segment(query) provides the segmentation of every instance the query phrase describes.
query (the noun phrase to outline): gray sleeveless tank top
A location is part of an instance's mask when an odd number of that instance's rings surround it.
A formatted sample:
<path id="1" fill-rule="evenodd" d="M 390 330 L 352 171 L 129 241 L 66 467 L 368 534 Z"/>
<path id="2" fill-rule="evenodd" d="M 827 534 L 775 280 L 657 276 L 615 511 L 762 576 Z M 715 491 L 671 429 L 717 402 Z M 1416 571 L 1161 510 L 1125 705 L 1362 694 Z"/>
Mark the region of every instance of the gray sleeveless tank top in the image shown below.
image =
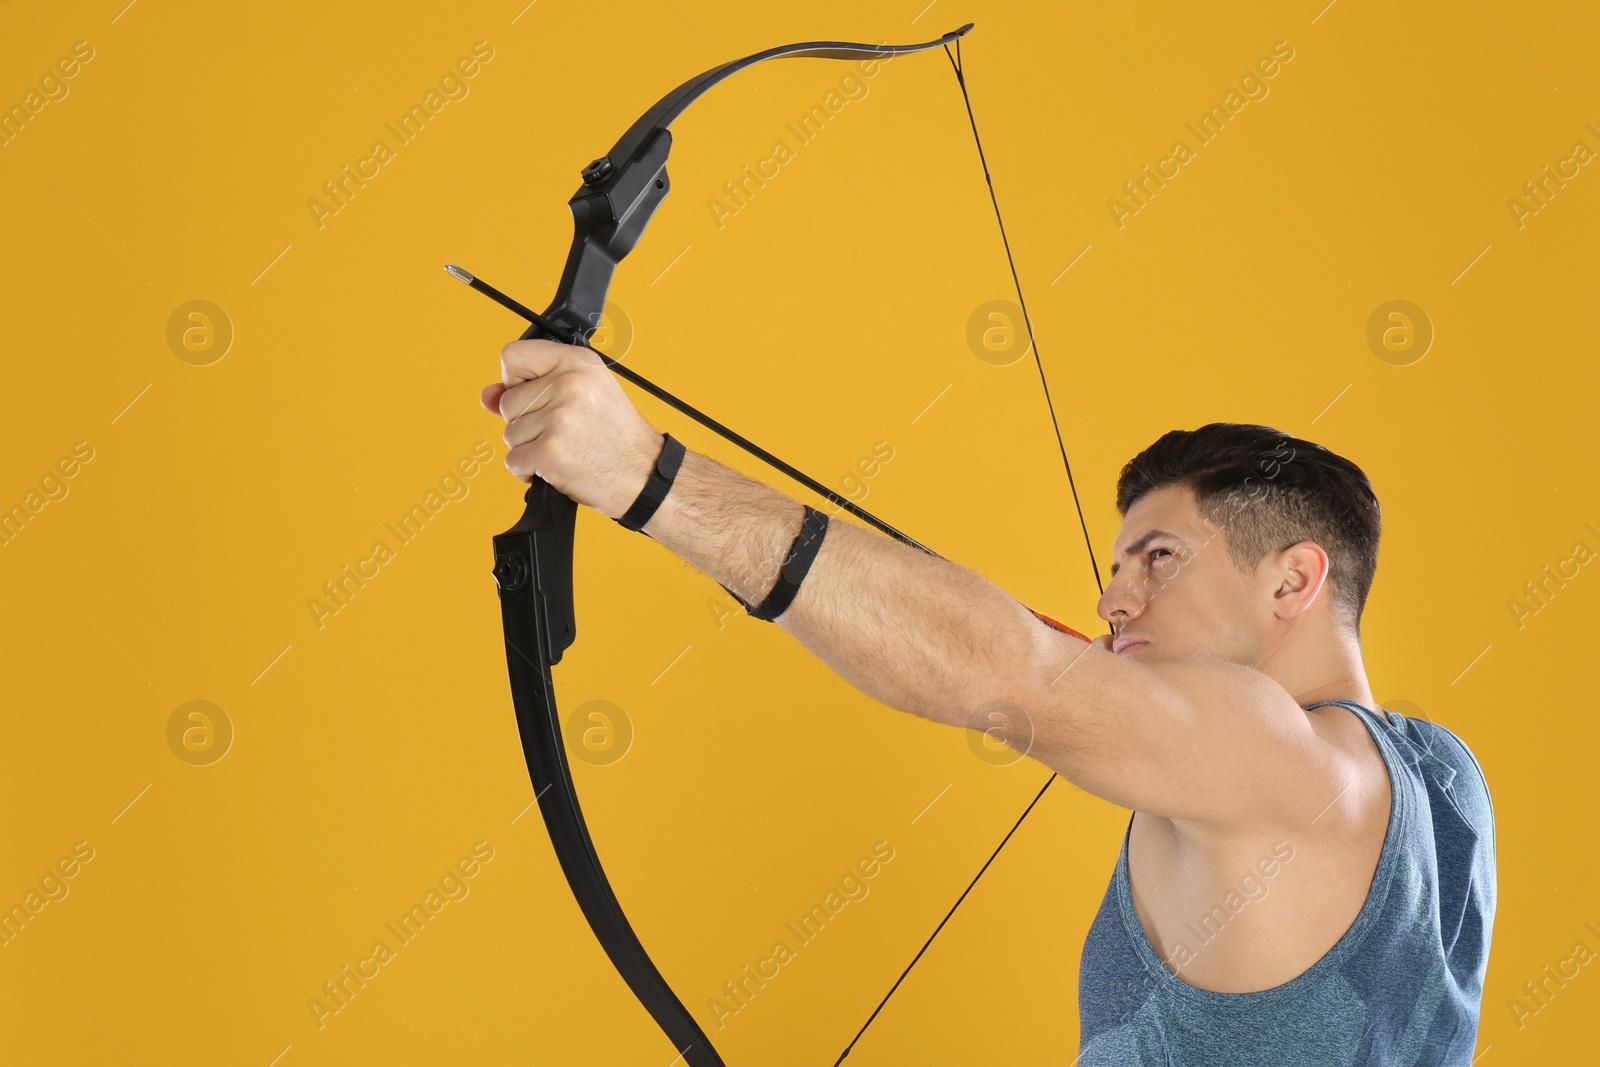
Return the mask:
<path id="1" fill-rule="evenodd" d="M 1399 1067 L 1471 1064 L 1497 897 L 1493 811 L 1484 776 L 1469 749 L 1445 727 L 1387 712 L 1388 720 L 1351 701 L 1328 701 L 1304 707 L 1341 706 L 1361 718 L 1382 754 L 1392 786 L 1392 810 L 1377 869 L 1363 907 L 1349 929 L 1323 957 L 1296 978 L 1263 992 L 1236 994 L 1201 990 L 1174 976 L 1148 941 L 1134 907 L 1129 887 L 1127 831 L 1111 881 L 1085 942 L 1080 971 L 1081 1047 L 1077 1067 L 1228 1065 L 1232 1067 L 1318 1067 L 1355 1064 Z M 1198 938 L 1249 903 L 1243 896 L 1195 932 Z"/>

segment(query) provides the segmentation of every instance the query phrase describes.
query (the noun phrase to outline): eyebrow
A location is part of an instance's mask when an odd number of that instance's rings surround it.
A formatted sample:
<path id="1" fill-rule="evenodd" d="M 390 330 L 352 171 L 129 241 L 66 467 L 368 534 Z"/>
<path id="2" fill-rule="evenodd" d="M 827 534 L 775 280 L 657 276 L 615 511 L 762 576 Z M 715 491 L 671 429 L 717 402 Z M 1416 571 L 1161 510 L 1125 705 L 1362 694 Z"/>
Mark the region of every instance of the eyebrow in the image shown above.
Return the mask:
<path id="1" fill-rule="evenodd" d="M 1165 538 L 1175 542 L 1184 547 L 1188 547 L 1187 542 L 1177 535 L 1161 529 L 1152 529 L 1141 536 L 1124 549 L 1123 557 L 1131 557 L 1136 556 L 1142 552 L 1154 541 L 1161 538 Z M 1113 562 L 1110 568 L 1110 575 L 1115 576 L 1120 567 L 1119 563 Z"/>

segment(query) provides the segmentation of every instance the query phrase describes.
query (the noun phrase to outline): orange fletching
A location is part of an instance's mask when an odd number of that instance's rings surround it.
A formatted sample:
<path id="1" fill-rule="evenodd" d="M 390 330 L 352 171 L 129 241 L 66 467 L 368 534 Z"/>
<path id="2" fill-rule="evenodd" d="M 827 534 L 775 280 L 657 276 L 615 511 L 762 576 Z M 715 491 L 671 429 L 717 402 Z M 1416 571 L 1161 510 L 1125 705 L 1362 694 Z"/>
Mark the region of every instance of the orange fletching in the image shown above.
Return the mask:
<path id="1" fill-rule="evenodd" d="M 1033 614 L 1039 619 L 1056 630 L 1068 634 L 1086 642 L 1092 643 L 1088 637 L 1077 631 L 1035 610 Z"/>

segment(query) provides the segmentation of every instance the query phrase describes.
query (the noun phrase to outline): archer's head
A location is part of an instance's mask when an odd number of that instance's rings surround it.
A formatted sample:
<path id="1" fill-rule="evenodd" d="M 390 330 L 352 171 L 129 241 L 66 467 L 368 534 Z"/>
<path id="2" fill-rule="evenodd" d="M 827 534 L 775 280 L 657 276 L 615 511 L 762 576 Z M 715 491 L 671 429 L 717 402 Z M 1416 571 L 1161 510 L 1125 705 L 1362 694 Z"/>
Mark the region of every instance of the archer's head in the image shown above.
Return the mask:
<path id="1" fill-rule="evenodd" d="M 1100 616 L 1118 627 L 1117 648 L 1139 659 L 1212 656 L 1266 670 L 1268 660 L 1315 658 L 1319 649 L 1332 646 L 1359 647 L 1359 621 L 1374 577 L 1382 513 L 1368 478 L 1355 464 L 1317 445 L 1264 426 L 1214 422 L 1195 430 L 1170 431 L 1127 464 L 1118 479 L 1117 506 L 1124 520 L 1113 550 L 1110 583 L 1097 605 Z"/>

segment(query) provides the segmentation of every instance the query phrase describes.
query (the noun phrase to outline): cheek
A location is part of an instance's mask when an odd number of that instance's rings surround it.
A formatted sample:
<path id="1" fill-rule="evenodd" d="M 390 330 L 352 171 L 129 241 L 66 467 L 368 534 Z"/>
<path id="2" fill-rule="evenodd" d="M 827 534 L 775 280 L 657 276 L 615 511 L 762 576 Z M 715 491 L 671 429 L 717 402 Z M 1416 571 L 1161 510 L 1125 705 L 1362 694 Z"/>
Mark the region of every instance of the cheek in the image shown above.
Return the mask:
<path id="1" fill-rule="evenodd" d="M 1192 559 L 1186 563 L 1177 556 L 1166 556 L 1153 560 L 1150 566 L 1150 575 L 1153 582 L 1160 583 L 1171 583 L 1194 566 L 1196 560 Z"/>
<path id="2" fill-rule="evenodd" d="M 1214 578 L 1205 569 L 1202 561 L 1194 559 L 1184 564 L 1172 558 L 1154 561 L 1150 570 L 1150 583 L 1158 598 L 1165 601 L 1164 612 L 1187 619 L 1204 615 L 1216 594 Z"/>
<path id="3" fill-rule="evenodd" d="M 1175 652 L 1179 650 L 1197 654 L 1223 655 L 1256 630 L 1253 603 L 1259 604 L 1259 596 L 1238 581 L 1231 581 L 1204 566 L 1202 562 L 1190 562 L 1175 581 L 1169 583 L 1163 592 L 1160 619 L 1164 645 Z"/>
<path id="4" fill-rule="evenodd" d="M 1214 605 L 1205 624 L 1210 632 L 1209 639 L 1214 654 L 1231 662 L 1249 664 L 1259 663 L 1268 651 L 1263 641 L 1265 619 L 1271 613 L 1271 604 L 1260 592 L 1240 579 L 1226 588 L 1217 590 Z"/>

